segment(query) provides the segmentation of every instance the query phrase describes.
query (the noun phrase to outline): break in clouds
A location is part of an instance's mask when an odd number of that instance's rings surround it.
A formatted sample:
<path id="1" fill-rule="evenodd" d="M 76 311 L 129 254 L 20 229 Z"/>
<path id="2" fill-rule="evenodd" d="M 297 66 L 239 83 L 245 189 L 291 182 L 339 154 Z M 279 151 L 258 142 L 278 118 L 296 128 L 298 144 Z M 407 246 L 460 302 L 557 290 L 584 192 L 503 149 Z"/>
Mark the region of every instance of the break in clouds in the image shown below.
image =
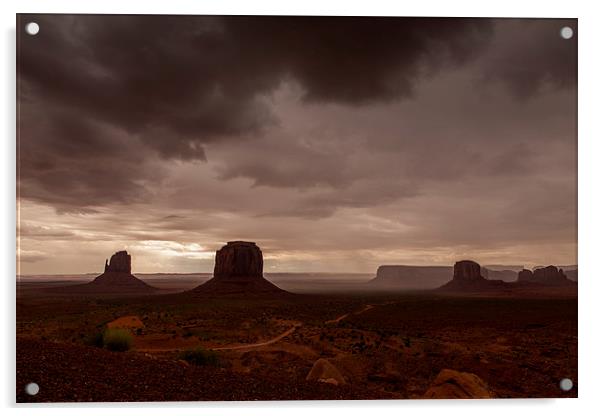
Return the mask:
<path id="1" fill-rule="evenodd" d="M 37 37 L 19 33 L 19 125 L 20 273 L 77 273 L 98 271 L 109 254 L 125 247 L 134 255 L 134 271 L 211 271 L 214 250 L 233 238 L 258 241 L 266 256 L 266 271 L 374 271 L 380 263 L 448 264 L 465 257 L 496 264 L 567 264 L 576 262 L 576 39 L 564 40 L 558 33 L 564 25 L 577 29 L 575 20 L 387 18 L 36 15 L 21 17 L 20 28 L 32 19 L 42 27 Z"/>

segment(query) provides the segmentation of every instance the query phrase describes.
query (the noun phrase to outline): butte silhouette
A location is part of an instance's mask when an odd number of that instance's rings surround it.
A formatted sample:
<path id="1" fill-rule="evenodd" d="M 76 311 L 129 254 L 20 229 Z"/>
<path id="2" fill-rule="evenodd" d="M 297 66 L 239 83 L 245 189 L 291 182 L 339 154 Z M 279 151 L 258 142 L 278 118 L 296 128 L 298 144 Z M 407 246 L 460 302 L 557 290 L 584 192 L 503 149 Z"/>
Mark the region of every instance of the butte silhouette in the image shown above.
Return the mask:
<path id="1" fill-rule="evenodd" d="M 263 276 L 263 258 L 261 250 L 254 242 L 236 241 L 231 241 L 216 252 L 214 272 L 213 278 L 192 290 L 192 294 L 207 295 L 221 295 L 244 294 L 275 295 L 288 293 L 267 280 Z"/>
<path id="2" fill-rule="evenodd" d="M 141 294 L 150 293 L 158 290 L 132 275 L 131 270 L 131 256 L 125 251 L 119 251 L 112 255 L 109 261 L 105 261 L 104 273 L 98 276 L 91 282 L 84 284 L 60 288 L 68 292 L 108 294 Z"/>
<path id="3" fill-rule="evenodd" d="M 481 266 L 476 262 L 469 260 L 463 260 L 455 263 L 453 271 L 453 276 L 452 280 L 442 286 L 438 289 L 439 291 L 456 292 L 470 292 L 503 290 L 508 288 L 509 284 L 500 280 L 488 280 L 483 277 L 481 271 Z"/>

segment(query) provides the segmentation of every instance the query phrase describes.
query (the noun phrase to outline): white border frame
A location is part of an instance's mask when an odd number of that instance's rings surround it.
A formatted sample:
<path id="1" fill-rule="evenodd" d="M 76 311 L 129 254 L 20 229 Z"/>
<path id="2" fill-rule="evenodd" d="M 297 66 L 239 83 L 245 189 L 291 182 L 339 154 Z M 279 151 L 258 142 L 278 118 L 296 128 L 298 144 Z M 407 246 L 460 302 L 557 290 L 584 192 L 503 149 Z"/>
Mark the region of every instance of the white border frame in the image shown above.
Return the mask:
<path id="1" fill-rule="evenodd" d="M 9 408 L 9 415 L 15 412 L 15 324 L 15 156 L 16 152 L 15 139 L 15 29 L 16 13 L 121 13 L 144 14 L 243 14 L 352 15 L 444 16 L 489 17 L 570 17 L 579 19 L 579 165 L 579 302 L 579 399 L 467 401 L 383 401 L 301 402 L 183 403 L 64 405 L 38 405 L 27 408 L 27 413 L 61 414 L 81 414 L 84 406 L 88 415 L 106 415 L 105 407 L 124 408 L 128 412 L 163 415 L 166 407 L 177 408 L 178 414 L 197 414 L 204 411 L 213 414 L 239 414 L 243 411 L 260 412 L 264 415 L 305 415 L 309 412 L 329 413 L 342 408 L 349 416 L 364 415 L 369 409 L 388 414 L 416 411 L 427 414 L 482 414 L 507 416 L 510 412 L 541 411 L 549 415 L 564 415 L 572 411 L 587 414 L 593 409 L 602 408 L 597 401 L 601 373 L 600 347 L 602 338 L 596 318 L 602 316 L 599 298 L 602 294 L 599 260 L 602 204 L 600 192 L 602 132 L 600 124 L 600 109 L 602 62 L 599 45 L 602 35 L 601 7 L 595 1 L 555 1 L 527 2 L 523 0 L 509 0 L 493 2 L 429 0 L 417 2 L 390 2 L 375 0 L 354 3 L 348 0 L 306 0 L 292 5 L 282 1 L 252 0 L 202 0 L 137 1 L 111 0 L 95 1 L 53 0 L 51 4 L 33 0 L 22 0 L 18 2 L 2 1 L 3 47 L 2 84 L 2 123 L 5 133 L 1 151 L 2 214 L 0 261 L 4 271 L 0 277 L 4 297 L 0 365 L 0 404 Z"/>

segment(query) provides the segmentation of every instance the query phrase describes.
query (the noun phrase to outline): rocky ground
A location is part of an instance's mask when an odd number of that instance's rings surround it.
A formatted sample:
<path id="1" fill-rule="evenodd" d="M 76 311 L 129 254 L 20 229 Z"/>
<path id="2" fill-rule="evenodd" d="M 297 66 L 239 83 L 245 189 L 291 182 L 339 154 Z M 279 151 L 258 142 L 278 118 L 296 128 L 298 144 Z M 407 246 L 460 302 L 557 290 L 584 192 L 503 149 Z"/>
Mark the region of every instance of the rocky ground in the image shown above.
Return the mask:
<path id="1" fill-rule="evenodd" d="M 108 401 L 231 401 L 254 400 L 364 399 L 387 398 L 386 394 L 377 394 L 348 386 L 335 386 L 325 383 L 308 382 L 301 380 L 294 383 L 281 383 L 276 375 L 270 379 L 236 373 L 220 367 L 200 367 L 176 361 L 157 358 L 133 352 L 121 353 L 111 352 L 97 348 L 29 339 L 19 339 L 17 343 L 17 402 L 79 402 Z M 34 380 L 41 388 L 36 396 L 27 395 L 23 387 Z"/>
<path id="2" fill-rule="evenodd" d="M 130 298 L 47 297 L 31 294 L 17 298 L 17 401 L 91 401 L 372 399 L 381 398 L 412 399 L 434 397 L 435 392 L 460 397 L 453 388 L 458 380 L 466 380 L 476 393 L 487 391 L 490 397 L 509 398 L 548 397 L 576 397 L 578 393 L 577 356 L 577 300 L 576 296 L 531 297 L 522 298 L 449 296 L 430 293 L 415 294 L 294 296 L 289 298 L 197 298 L 186 294 Z M 120 353 L 88 345 L 91 337 L 104 329 L 125 323 L 133 338 L 132 350 Z M 219 367 L 197 367 L 180 362 L 181 352 L 198 347 L 214 350 L 219 356 Z M 317 362 L 326 359 L 334 368 L 323 363 L 324 374 L 306 380 Z M 33 381 L 41 386 L 39 395 L 32 397 L 24 394 L 24 385 Z M 574 389 L 562 393 L 557 384 L 565 377 L 573 379 Z M 443 380 L 441 374 L 454 374 L 450 382 Z"/>

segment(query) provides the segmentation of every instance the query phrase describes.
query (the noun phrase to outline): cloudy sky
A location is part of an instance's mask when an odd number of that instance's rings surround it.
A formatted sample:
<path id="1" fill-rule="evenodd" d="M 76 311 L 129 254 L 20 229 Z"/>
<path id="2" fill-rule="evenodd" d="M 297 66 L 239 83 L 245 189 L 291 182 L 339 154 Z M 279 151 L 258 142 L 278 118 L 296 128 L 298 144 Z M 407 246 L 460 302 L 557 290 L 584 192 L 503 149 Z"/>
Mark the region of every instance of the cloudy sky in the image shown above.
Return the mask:
<path id="1" fill-rule="evenodd" d="M 576 61 L 576 20 L 172 16 L 21 15 L 19 19 L 18 74 L 18 127 L 19 257 L 21 274 L 101 272 L 106 257 L 123 248 L 132 253 L 134 272 L 211 272 L 215 250 L 231 239 L 254 240 L 263 249 L 266 271 L 373 272 L 379 264 L 449 265 L 465 257 L 487 264 L 574 264 L 576 260 Z M 24 34 L 23 25 L 31 20 L 41 24 L 38 36 Z M 568 41 L 559 35 L 563 26 L 572 26 L 575 36 Z"/>

